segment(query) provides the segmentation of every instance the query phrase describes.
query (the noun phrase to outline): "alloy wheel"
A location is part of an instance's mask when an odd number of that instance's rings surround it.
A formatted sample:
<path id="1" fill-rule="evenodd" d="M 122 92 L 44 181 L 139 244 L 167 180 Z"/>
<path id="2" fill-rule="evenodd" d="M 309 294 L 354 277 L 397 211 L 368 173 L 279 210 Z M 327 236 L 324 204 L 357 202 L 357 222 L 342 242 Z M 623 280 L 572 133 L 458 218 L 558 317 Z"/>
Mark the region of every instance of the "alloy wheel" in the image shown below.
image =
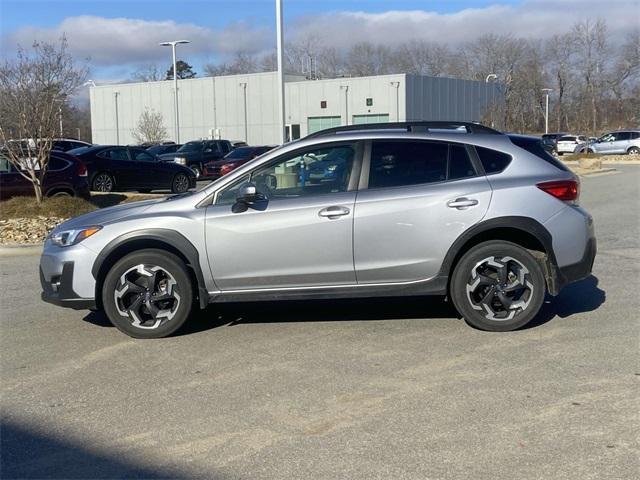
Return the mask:
<path id="1" fill-rule="evenodd" d="M 522 263 L 510 256 L 499 257 L 491 256 L 476 263 L 472 270 L 466 286 L 467 299 L 474 310 L 482 311 L 486 319 L 494 321 L 509 321 L 526 310 L 533 297 L 534 287 L 530 279 L 530 272 Z"/>
<path id="2" fill-rule="evenodd" d="M 173 191 L 176 193 L 182 193 L 186 192 L 189 188 L 189 181 L 186 175 L 182 174 L 178 174 L 175 179 L 174 182 Z"/>
<path id="3" fill-rule="evenodd" d="M 111 192 L 113 188 L 113 181 L 109 174 L 100 174 L 94 179 L 93 186 L 93 190 L 103 192 Z"/>
<path id="4" fill-rule="evenodd" d="M 117 310 L 121 316 L 130 318 L 132 326 L 144 329 L 155 329 L 168 322 L 172 319 L 178 310 L 181 300 L 177 283 L 175 279 L 171 273 L 159 266 L 144 264 L 139 264 L 129 269 L 121 275 L 114 292 L 114 298 Z"/>

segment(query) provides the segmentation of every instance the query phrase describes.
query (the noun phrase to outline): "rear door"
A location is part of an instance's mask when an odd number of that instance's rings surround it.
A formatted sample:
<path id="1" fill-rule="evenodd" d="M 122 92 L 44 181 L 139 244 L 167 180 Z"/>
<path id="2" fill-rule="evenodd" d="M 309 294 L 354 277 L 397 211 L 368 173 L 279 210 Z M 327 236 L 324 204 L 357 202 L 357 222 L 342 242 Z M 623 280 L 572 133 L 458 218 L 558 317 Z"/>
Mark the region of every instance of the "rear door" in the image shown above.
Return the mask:
<path id="1" fill-rule="evenodd" d="M 491 197 L 491 188 L 485 176 L 480 174 L 470 154 L 471 150 L 462 144 L 415 140 L 375 140 L 370 143 L 369 155 L 365 154 L 361 187 L 356 200 L 354 223 L 354 262 L 358 284 L 417 281 L 433 277 L 438 273 L 444 257 L 452 243 L 468 228 L 482 219 L 488 208 Z"/>

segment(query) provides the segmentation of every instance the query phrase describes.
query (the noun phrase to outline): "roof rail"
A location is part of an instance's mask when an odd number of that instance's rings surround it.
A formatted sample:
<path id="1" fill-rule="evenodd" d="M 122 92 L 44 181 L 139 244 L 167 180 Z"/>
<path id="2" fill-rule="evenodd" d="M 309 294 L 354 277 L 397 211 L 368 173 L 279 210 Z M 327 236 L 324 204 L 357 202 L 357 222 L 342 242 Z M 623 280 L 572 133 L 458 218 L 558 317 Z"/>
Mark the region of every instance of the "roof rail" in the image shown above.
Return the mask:
<path id="1" fill-rule="evenodd" d="M 313 138 L 342 133 L 375 130 L 404 130 L 407 132 L 429 132 L 430 129 L 455 130 L 463 128 L 466 129 L 466 133 L 477 134 L 502 134 L 502 132 L 480 124 L 469 122 L 447 121 L 409 121 L 405 122 L 399 122 L 360 124 L 335 127 L 318 131 L 308 135 L 304 138 Z"/>

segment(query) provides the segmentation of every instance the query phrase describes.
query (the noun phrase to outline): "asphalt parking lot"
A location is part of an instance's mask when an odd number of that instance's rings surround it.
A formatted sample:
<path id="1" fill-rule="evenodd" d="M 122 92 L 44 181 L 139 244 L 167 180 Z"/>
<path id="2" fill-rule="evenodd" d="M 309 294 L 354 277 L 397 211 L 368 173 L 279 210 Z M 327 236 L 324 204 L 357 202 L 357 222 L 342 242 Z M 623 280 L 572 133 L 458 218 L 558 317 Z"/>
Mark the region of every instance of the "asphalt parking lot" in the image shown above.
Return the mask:
<path id="1" fill-rule="evenodd" d="M 56 308 L 40 302 L 36 255 L 0 256 L 1 289 L 2 409 L 1 478 L 186 478 L 245 479 L 290 478 L 542 479 L 639 478 L 639 382 L 640 195 L 640 166 L 620 166 L 617 173 L 583 178 L 582 204 L 595 216 L 599 248 L 593 276 L 566 288 L 558 298 L 550 299 L 534 326 L 512 333 L 486 333 L 469 328 L 442 299 L 408 299 L 227 305 L 202 312 L 181 336 L 157 341 L 132 340 L 115 330 L 100 314 Z"/>

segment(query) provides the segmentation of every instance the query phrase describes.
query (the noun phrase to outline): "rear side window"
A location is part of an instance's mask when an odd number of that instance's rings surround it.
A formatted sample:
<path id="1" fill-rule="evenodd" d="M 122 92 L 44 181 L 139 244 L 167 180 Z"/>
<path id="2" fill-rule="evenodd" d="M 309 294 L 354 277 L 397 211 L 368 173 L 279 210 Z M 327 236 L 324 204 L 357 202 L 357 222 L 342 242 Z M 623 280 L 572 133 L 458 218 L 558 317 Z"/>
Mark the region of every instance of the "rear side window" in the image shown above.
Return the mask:
<path id="1" fill-rule="evenodd" d="M 631 139 L 636 139 L 640 138 L 640 132 L 631 132 Z"/>
<path id="2" fill-rule="evenodd" d="M 482 164 L 486 174 L 492 174 L 501 172 L 508 166 L 511 161 L 511 156 L 505 153 L 482 147 L 476 146 L 475 148 Z"/>
<path id="3" fill-rule="evenodd" d="M 372 145 L 371 162 L 369 177 L 369 188 L 380 188 L 432 183 L 469 177 L 476 174 L 464 146 L 437 142 L 411 141 L 374 141 Z"/>
<path id="4" fill-rule="evenodd" d="M 547 152 L 544 148 L 541 141 L 536 138 L 530 137 L 512 135 L 514 136 L 509 136 L 510 140 L 517 146 L 551 164 L 557 168 L 564 171 L 571 171 L 565 165 Z"/>
<path id="5" fill-rule="evenodd" d="M 48 163 L 48 170 L 53 171 L 61 170 L 65 168 L 69 165 L 69 161 L 59 158 L 60 157 L 51 156 Z"/>

